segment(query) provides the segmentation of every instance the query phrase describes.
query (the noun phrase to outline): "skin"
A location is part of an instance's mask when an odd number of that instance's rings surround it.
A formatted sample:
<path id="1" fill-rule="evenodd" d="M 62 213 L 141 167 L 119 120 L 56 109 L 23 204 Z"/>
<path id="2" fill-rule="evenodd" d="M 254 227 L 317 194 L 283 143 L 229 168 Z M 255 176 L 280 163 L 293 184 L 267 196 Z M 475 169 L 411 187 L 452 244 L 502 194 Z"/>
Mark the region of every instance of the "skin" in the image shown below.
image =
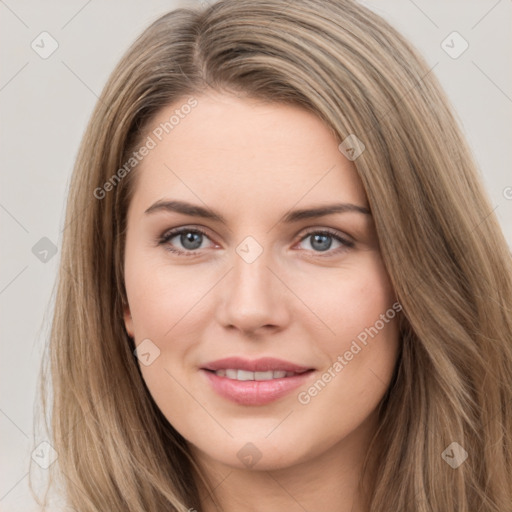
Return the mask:
<path id="1" fill-rule="evenodd" d="M 349 211 L 285 224 L 278 220 L 291 210 L 342 202 L 369 208 L 366 195 L 354 165 L 338 149 L 339 141 L 315 115 L 297 107 L 272 104 L 213 92 L 197 97 L 198 104 L 144 159 L 134 172 L 140 173 L 128 214 L 125 260 L 125 276 L 128 301 L 124 318 L 126 329 L 137 345 L 148 338 L 161 352 L 148 367 L 139 363 L 150 393 L 168 421 L 187 439 L 192 453 L 214 487 L 214 496 L 224 511 L 363 511 L 357 488 L 361 465 L 376 427 L 376 409 L 390 383 L 399 350 L 396 318 L 388 322 L 307 405 L 299 402 L 298 396 L 322 376 L 365 328 L 371 327 L 396 299 L 381 257 L 372 215 Z M 315 369 L 306 385 L 269 404 L 261 406 L 238 405 L 216 394 L 200 369 L 207 362 L 234 355 L 252 359 L 271 356 Z M 217 211 L 227 223 L 169 211 L 145 212 L 154 202 L 171 199 L 185 201 Z M 165 247 L 193 252 L 178 234 L 163 244 L 158 240 L 172 228 L 202 228 L 207 234 L 193 256 L 174 254 Z M 250 264 L 235 251 L 248 235 L 254 238 L 264 251 Z M 332 245 L 322 252 L 312 235 L 327 227 L 354 244 L 350 248 L 327 236 Z M 250 441 L 262 457 L 250 468 L 236 454 Z M 165 122 L 185 99 L 161 110 L 152 124 Z M 203 493 L 202 505 L 207 512 L 217 510 L 210 497 Z"/>

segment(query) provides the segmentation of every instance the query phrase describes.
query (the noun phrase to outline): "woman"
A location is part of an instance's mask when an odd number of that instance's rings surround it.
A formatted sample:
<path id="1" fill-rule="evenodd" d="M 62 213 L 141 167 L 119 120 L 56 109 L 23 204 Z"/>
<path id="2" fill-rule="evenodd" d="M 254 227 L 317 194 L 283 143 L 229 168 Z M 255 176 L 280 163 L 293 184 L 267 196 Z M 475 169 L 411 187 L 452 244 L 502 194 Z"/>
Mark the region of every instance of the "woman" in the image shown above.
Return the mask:
<path id="1" fill-rule="evenodd" d="M 406 511 L 512 511 L 512 273 L 509 253 L 467 147 L 440 86 L 420 56 L 385 20 L 352 1 L 223 0 L 202 11 L 178 10 L 161 17 L 140 36 L 115 69 L 95 109 L 79 153 L 70 190 L 55 313 L 50 345 L 53 441 L 69 504 L 77 511 L 239 510 Z"/>

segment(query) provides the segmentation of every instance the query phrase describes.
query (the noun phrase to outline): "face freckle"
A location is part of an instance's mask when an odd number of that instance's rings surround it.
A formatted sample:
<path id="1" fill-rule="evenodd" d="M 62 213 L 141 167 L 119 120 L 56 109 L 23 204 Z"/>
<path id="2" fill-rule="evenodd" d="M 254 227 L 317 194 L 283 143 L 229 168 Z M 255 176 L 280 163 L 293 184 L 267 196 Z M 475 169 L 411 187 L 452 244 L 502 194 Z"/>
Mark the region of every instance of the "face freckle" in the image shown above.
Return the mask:
<path id="1" fill-rule="evenodd" d="M 197 97 L 198 105 L 144 159 L 135 172 L 140 173 L 128 213 L 125 259 L 125 281 L 129 305 L 124 313 L 127 332 L 152 355 L 140 360 L 142 375 L 155 402 L 172 425 L 185 437 L 198 458 L 237 468 L 244 468 L 244 448 L 257 456 L 260 469 L 284 468 L 320 457 L 357 451 L 375 426 L 375 411 L 390 383 L 397 358 L 398 334 L 394 293 L 380 255 L 378 241 L 366 195 L 353 162 L 344 157 L 332 132 L 315 115 L 292 105 L 270 104 L 218 94 Z M 155 127 L 178 107 L 178 102 L 163 109 L 154 120 Z M 253 368 L 222 368 L 222 364 L 243 366 L 242 360 Z M 332 211 L 315 213 L 311 210 L 330 207 Z M 221 363 L 224 358 L 240 358 Z"/>

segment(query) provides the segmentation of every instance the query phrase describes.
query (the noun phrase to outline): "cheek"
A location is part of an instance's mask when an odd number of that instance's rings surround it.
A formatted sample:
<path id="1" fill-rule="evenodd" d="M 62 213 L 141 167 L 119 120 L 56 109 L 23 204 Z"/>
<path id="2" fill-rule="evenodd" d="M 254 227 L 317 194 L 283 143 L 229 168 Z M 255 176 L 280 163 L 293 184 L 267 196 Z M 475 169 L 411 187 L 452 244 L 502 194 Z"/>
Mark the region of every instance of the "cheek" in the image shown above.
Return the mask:
<path id="1" fill-rule="evenodd" d="M 197 304 L 201 297 L 211 284 L 196 272 L 195 278 L 189 270 L 172 268 L 161 261 L 156 262 L 147 256 L 141 256 L 139 266 L 135 257 L 127 261 L 126 272 L 126 285 L 132 319 L 136 346 L 149 340 L 158 348 L 150 344 L 151 360 L 147 366 L 142 361 L 139 365 L 142 375 L 150 393 L 160 409 L 169 417 L 172 410 L 187 410 L 190 400 L 190 396 L 179 383 L 184 383 L 183 374 L 188 353 L 196 347 L 192 340 L 199 338 L 193 332 L 201 329 L 198 314 L 201 309 L 201 303 Z M 186 388 L 192 390 L 194 388 L 187 383 Z"/>
<path id="2" fill-rule="evenodd" d="M 396 310 L 392 307 L 395 302 L 395 295 L 380 259 L 372 256 L 365 260 L 358 260 L 358 267 L 342 269 L 336 279 L 317 279 L 316 283 L 324 286 L 315 286 L 308 297 L 308 304 L 322 318 L 323 335 L 318 336 L 318 326 L 312 328 L 311 333 L 317 328 L 317 347 L 323 355 L 324 365 L 319 371 L 318 379 L 299 391 L 298 398 L 308 429 L 317 428 L 318 418 L 323 418 L 321 427 L 325 437 L 322 442 L 328 444 L 356 429 L 376 408 L 389 386 L 397 360 L 399 339 Z"/>
<path id="3" fill-rule="evenodd" d="M 192 267 L 174 268 L 162 261 L 160 256 L 160 261 L 152 262 L 150 258 L 141 258 L 141 264 L 136 266 L 136 259 L 127 260 L 126 273 L 126 286 L 136 340 L 148 337 L 163 341 L 178 322 L 183 323 L 180 319 L 185 319 L 190 313 L 194 313 L 201 300 L 212 284 L 207 273 L 194 272 Z"/>
<path id="4" fill-rule="evenodd" d="M 317 349 L 323 355 L 324 365 L 319 374 L 328 384 L 319 383 L 313 388 L 302 390 L 305 394 L 302 403 L 316 402 L 312 407 L 320 414 L 325 404 L 330 404 L 331 410 L 345 415 L 348 409 L 355 411 L 353 421 L 358 422 L 375 407 L 389 385 L 398 356 L 399 340 L 396 310 L 392 307 L 395 302 L 395 295 L 381 259 L 377 254 L 367 253 L 357 260 L 357 264 L 340 268 L 335 277 L 331 268 L 327 276 L 317 272 L 314 281 L 311 276 L 300 278 L 302 294 L 308 288 L 307 304 L 317 316 L 310 315 L 311 321 L 307 324 L 317 343 Z"/>
<path id="5" fill-rule="evenodd" d="M 388 317 L 384 327 L 381 318 L 391 307 L 394 301 L 394 293 L 385 269 L 378 255 L 374 253 L 363 254 L 353 265 L 341 267 L 335 271 L 331 268 L 326 272 L 315 272 L 315 276 L 302 274 L 297 281 L 297 295 L 304 298 L 304 302 L 312 314 L 310 323 L 325 334 L 322 336 L 324 349 L 331 354 L 337 353 L 360 335 L 364 339 L 364 333 L 378 322 L 379 331 L 391 333 L 393 323 Z M 387 316 L 395 317 L 394 310 Z"/>

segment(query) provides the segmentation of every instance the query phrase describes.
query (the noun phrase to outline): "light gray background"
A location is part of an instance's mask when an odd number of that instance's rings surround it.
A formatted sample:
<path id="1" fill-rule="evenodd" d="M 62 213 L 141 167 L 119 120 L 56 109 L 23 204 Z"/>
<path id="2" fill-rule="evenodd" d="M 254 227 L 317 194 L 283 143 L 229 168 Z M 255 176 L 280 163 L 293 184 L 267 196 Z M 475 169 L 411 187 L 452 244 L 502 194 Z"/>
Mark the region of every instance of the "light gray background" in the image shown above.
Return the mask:
<path id="1" fill-rule="evenodd" d="M 1 160 L 0 218 L 2 231 L 0 284 L 1 338 L 0 380 L 0 438 L 2 443 L 0 465 L 0 509 L 5 512 L 37 510 L 28 492 L 28 463 L 32 450 L 43 438 L 33 439 L 33 407 L 42 348 L 47 339 L 51 308 L 50 301 L 60 253 L 44 263 L 33 254 L 32 247 L 45 236 L 60 248 L 66 192 L 78 145 L 97 98 L 110 72 L 134 38 L 154 19 L 177 6 L 195 5 L 187 1 L 82 0 L 37 2 L 33 0 L 0 0 L 1 66 L 0 70 Z M 373 0 L 363 2 L 392 23 L 422 52 L 445 88 L 454 105 L 462 127 L 480 165 L 487 189 L 510 246 L 512 242 L 512 195 L 511 150 L 512 99 L 511 36 L 512 4 L 510 0 L 413 0 Z M 441 48 L 441 42 L 453 31 L 458 31 L 469 44 L 468 50 L 455 60 Z M 30 46 L 42 31 L 48 31 L 60 46 L 48 59 L 42 59 Z"/>

